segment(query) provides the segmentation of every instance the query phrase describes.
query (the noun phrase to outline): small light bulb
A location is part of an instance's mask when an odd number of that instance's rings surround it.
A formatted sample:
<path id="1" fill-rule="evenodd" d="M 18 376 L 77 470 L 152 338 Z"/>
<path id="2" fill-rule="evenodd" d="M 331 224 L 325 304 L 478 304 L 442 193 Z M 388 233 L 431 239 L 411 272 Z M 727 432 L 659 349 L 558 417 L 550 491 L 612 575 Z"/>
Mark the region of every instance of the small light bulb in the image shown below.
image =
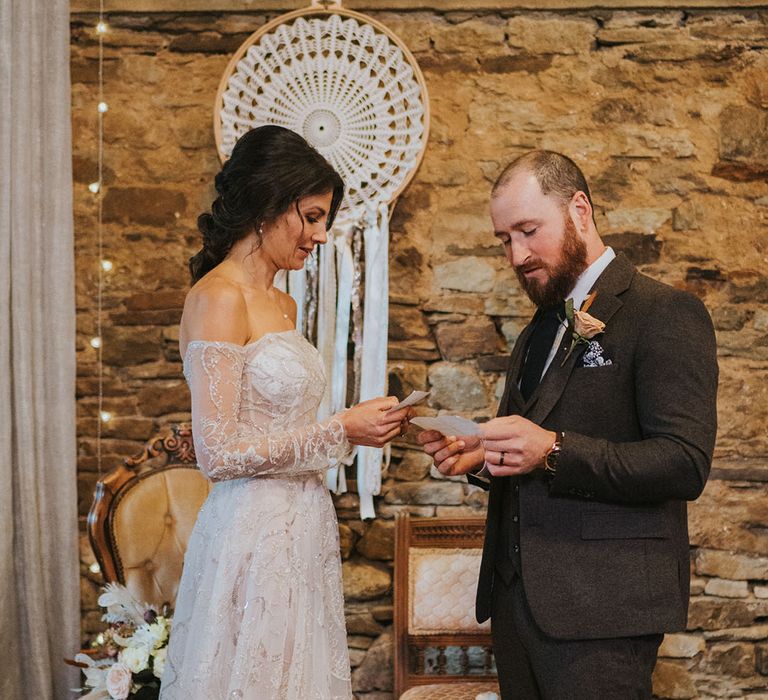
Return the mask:
<path id="1" fill-rule="evenodd" d="M 108 272 L 112 270 L 113 269 L 113 265 L 112 261 L 105 259 L 101 261 L 101 266 L 104 271 Z"/>
<path id="2" fill-rule="evenodd" d="M 99 563 L 95 562 L 90 565 L 89 570 L 90 572 L 95 574 L 101 572 L 100 568 Z"/>
<path id="3" fill-rule="evenodd" d="M 93 337 L 90 341 L 90 345 L 94 348 L 100 348 L 102 344 L 101 338 L 99 337 Z"/>
<path id="4" fill-rule="evenodd" d="M 95 194 L 99 192 L 100 190 L 100 183 L 98 182 L 93 182 L 88 185 L 88 189 L 89 189 L 91 193 Z"/>
<path id="5" fill-rule="evenodd" d="M 100 34 L 104 34 L 108 31 L 108 27 L 107 23 L 103 21 L 99 21 L 96 26 L 96 32 Z"/>
<path id="6" fill-rule="evenodd" d="M 100 113 L 105 113 L 108 111 L 108 107 L 107 103 L 102 101 L 103 102 L 99 102 L 97 108 Z"/>
<path id="7" fill-rule="evenodd" d="M 111 413 L 107 411 L 101 411 L 100 414 L 101 421 L 106 423 L 110 421 L 112 417 Z"/>

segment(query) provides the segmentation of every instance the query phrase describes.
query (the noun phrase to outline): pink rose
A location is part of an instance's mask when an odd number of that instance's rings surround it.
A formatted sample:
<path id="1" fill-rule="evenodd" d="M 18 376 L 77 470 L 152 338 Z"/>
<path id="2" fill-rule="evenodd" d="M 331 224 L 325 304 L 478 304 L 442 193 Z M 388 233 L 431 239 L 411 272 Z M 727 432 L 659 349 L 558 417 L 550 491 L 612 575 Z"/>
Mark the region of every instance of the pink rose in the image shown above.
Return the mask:
<path id="1" fill-rule="evenodd" d="M 583 311 L 574 311 L 574 330 L 581 338 L 590 339 L 604 331 L 605 327 L 605 323 L 597 319 Z"/>
<path id="2" fill-rule="evenodd" d="M 106 675 L 106 688 L 109 693 L 111 698 L 115 700 L 126 700 L 129 696 L 132 683 L 132 674 L 129 668 L 125 664 L 118 662 L 111 666 Z"/>

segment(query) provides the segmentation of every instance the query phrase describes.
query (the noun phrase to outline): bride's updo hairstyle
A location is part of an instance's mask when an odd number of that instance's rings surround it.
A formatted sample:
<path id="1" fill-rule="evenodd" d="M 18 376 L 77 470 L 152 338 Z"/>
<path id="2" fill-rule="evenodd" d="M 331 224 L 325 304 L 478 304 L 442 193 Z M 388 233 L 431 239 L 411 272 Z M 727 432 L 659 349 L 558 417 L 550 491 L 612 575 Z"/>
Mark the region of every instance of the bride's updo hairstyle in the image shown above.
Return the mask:
<path id="1" fill-rule="evenodd" d="M 300 198 L 332 192 L 332 201 L 327 220 L 327 229 L 331 226 L 343 198 L 343 180 L 324 157 L 293 131 L 274 125 L 265 125 L 247 132 L 237 141 L 229 158 L 215 178 L 215 187 L 219 197 L 212 203 L 211 212 L 201 214 L 197 222 L 203 241 L 203 248 L 188 261 L 193 284 L 223 260 L 237 241 L 254 231 L 258 237 L 262 222 L 276 219 L 293 205 L 304 223 L 298 205 Z"/>

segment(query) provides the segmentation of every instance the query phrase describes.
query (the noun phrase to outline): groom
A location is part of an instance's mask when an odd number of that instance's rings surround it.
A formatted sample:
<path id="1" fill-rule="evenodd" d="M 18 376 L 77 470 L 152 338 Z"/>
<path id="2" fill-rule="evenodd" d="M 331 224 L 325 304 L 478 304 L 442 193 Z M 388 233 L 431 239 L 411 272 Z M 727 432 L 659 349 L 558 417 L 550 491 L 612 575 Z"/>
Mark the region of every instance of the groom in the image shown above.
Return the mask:
<path id="1" fill-rule="evenodd" d="M 651 697 L 651 676 L 663 633 L 685 629 L 689 591 L 689 562 L 686 502 L 700 496 L 709 472 L 716 433 L 717 366 L 714 333 L 709 315 L 698 298 L 648 278 L 602 242 L 595 225 L 589 189 L 581 171 L 567 156 L 536 150 L 515 160 L 502 173 L 492 191 L 491 212 L 495 233 L 524 290 L 538 308 L 513 349 L 498 417 L 482 425 L 482 438 L 447 438 L 429 430 L 418 437 L 443 474 L 488 476 L 490 492 L 485 543 L 477 597 L 477 617 L 481 622 L 490 617 L 503 700 L 548 699 L 619 700 Z"/>

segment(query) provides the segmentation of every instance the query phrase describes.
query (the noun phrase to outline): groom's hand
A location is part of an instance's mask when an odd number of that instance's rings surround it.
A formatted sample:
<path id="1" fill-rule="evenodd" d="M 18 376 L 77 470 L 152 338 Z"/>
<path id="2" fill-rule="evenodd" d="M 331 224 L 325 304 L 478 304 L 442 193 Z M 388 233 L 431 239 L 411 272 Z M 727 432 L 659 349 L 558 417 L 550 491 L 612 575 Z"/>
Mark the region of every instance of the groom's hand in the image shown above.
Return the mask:
<path id="1" fill-rule="evenodd" d="M 429 430 L 420 432 L 417 436 L 417 440 L 427 454 L 433 458 L 436 467 L 442 474 L 450 476 L 461 475 L 479 469 L 483 463 L 483 450 L 480 439 L 476 437 L 446 437 L 436 431 Z"/>
<path id="2" fill-rule="evenodd" d="M 542 466 L 544 458 L 557 437 L 557 433 L 545 429 L 520 416 L 508 416 L 493 419 L 481 425 L 481 432 L 485 449 L 484 458 L 489 472 L 494 476 L 517 476 L 528 473 Z"/>

